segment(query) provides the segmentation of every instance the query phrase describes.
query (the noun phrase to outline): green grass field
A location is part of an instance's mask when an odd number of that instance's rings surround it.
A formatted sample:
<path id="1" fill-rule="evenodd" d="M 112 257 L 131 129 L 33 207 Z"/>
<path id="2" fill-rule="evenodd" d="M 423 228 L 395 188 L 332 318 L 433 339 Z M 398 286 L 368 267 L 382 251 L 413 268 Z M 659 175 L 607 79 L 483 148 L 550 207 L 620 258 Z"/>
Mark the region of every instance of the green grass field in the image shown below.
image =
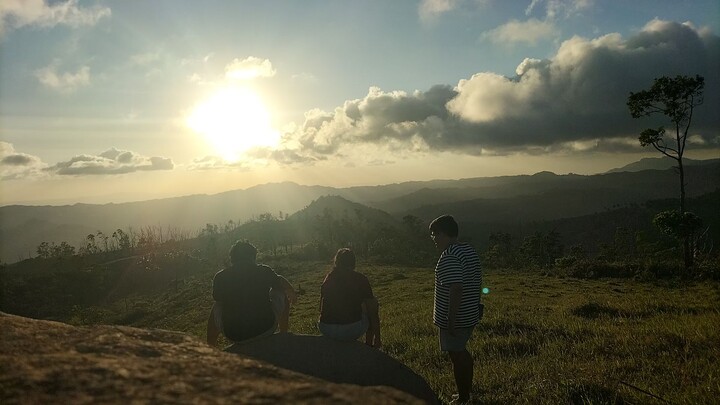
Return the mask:
<path id="1" fill-rule="evenodd" d="M 716 283 L 672 283 L 656 284 L 623 279 L 587 280 L 557 278 L 522 272 L 486 271 L 483 285 L 491 290 L 484 297 L 485 317 L 468 345 L 475 359 L 474 399 L 479 403 L 578 403 L 663 403 L 629 384 L 672 403 L 711 403 L 720 400 L 720 286 Z M 443 401 L 455 391 L 449 361 L 439 350 L 436 328 L 432 324 L 433 273 L 431 268 L 412 268 L 360 264 L 357 269 L 369 277 L 380 303 L 384 351 L 407 365 L 427 380 Z M 206 320 L 212 301 L 210 294 L 212 272 L 203 272 L 193 276 L 180 285 L 155 295 L 133 296 L 102 307 L 78 308 L 69 322 L 77 324 L 110 323 L 184 331 L 204 340 Z M 305 291 L 291 311 L 291 333 L 317 334 L 316 323 L 319 310 L 319 287 L 329 266 L 323 263 L 269 263 L 295 285 Z"/>

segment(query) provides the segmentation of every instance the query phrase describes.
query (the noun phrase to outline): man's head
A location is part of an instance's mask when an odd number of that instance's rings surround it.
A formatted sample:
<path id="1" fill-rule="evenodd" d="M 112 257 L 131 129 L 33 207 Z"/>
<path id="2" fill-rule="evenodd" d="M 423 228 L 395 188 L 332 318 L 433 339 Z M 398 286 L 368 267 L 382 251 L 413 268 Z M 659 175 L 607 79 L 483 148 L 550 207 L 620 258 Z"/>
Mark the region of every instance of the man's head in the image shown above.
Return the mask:
<path id="1" fill-rule="evenodd" d="M 334 263 L 333 268 L 337 270 L 346 271 L 351 271 L 355 269 L 356 263 L 356 258 L 354 253 L 351 249 L 347 248 L 343 248 L 338 250 L 334 258 Z"/>
<path id="2" fill-rule="evenodd" d="M 450 243 L 457 240 L 458 234 L 458 224 L 452 216 L 448 215 L 444 215 L 437 218 L 430 223 L 429 227 L 433 241 L 434 241 L 437 248 L 442 251 L 446 249 Z"/>
<path id="3" fill-rule="evenodd" d="M 238 240 L 231 248 L 229 254 L 232 265 L 252 265 L 256 264 L 257 248 L 250 243 L 246 241 L 242 241 Z"/>

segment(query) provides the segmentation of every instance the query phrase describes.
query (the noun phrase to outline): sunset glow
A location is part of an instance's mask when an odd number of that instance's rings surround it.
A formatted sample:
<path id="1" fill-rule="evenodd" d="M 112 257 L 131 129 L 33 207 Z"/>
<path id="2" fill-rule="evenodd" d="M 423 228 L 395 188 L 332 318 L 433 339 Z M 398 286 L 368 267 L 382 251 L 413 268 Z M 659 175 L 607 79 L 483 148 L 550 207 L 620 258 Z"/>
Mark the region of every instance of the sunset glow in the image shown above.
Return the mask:
<path id="1" fill-rule="evenodd" d="M 71 0 L 0 1 L 0 206 L 18 204 L 116 203 L 200 193 L 216 193 L 274 182 L 340 186 L 377 185 L 382 183 L 528 174 L 544 171 L 595 175 L 657 154 L 637 141 L 640 131 L 668 123 L 632 119 L 626 103 L 629 93 L 647 89 L 658 76 L 699 75 L 705 78 L 704 103 L 693 114 L 686 157 L 699 160 L 720 157 L 720 116 L 714 113 L 720 107 L 720 4 L 716 0 L 608 2 L 581 0 L 528 0 L 517 2 L 441 0 L 353 2 L 342 5 L 316 0 L 284 3 L 227 1 L 206 2 Z"/>
<path id="2" fill-rule="evenodd" d="M 204 137 L 212 146 L 218 155 L 231 162 L 240 159 L 242 154 L 253 147 L 271 147 L 277 145 L 279 138 L 279 132 L 273 129 L 271 125 L 270 114 L 260 97 L 254 91 L 244 88 L 230 87 L 219 90 L 206 99 L 198 103 L 187 118 L 187 125 L 193 130 Z"/>

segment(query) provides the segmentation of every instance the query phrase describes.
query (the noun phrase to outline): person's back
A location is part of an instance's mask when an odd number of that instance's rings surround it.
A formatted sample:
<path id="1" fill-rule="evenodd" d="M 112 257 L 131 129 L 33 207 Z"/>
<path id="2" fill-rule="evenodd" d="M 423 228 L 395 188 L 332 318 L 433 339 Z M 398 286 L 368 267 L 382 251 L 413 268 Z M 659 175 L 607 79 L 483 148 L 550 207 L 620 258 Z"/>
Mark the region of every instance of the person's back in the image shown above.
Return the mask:
<path id="1" fill-rule="evenodd" d="M 231 266 L 218 272 L 213 279 L 213 298 L 215 302 L 210 312 L 207 325 L 207 343 L 216 346 L 220 331 L 231 341 L 240 342 L 273 334 L 279 326 L 280 332 L 287 332 L 289 321 L 289 305 L 295 301 L 296 297 L 295 291 L 286 279 L 273 271 L 270 267 L 256 264 L 257 249 L 249 242 L 237 241 L 230 249 L 230 258 Z"/>
<path id="2" fill-rule="evenodd" d="M 436 310 L 444 314 L 448 313 L 449 299 L 449 289 L 447 285 L 454 282 L 461 283 L 463 287 L 460 303 L 455 320 L 455 327 L 464 328 L 475 326 L 480 321 L 479 304 L 481 296 L 482 275 L 479 256 L 474 248 L 466 243 L 452 243 L 442 252 L 439 263 L 443 264 L 442 273 L 436 272 L 435 293 L 438 299 Z M 445 323 L 446 315 L 440 316 L 434 314 L 435 322 L 438 326 L 447 327 Z M 461 279 L 451 279 L 441 273 L 461 275 Z M 441 283 L 440 277 L 445 278 Z M 455 265 L 459 268 L 454 269 Z"/>
<path id="3" fill-rule="evenodd" d="M 433 315 L 433 322 L 439 329 L 439 338 L 441 350 L 448 353 L 453 365 L 453 373 L 458 391 L 455 396 L 458 403 L 469 403 L 473 378 L 474 359 L 467 349 L 467 344 L 481 316 L 480 292 L 482 281 L 480 262 L 477 252 L 472 246 L 458 241 L 459 226 L 451 215 L 443 215 L 432 221 L 429 227 L 432 240 L 441 253 L 435 268 L 435 281 Z"/>
<path id="4" fill-rule="evenodd" d="M 331 324 L 347 324 L 357 322 L 362 320 L 362 305 L 365 300 L 373 298 L 373 294 L 368 279 L 362 274 L 355 271 L 334 270 L 327 275 L 321 287 L 321 311 L 320 322 Z"/>
<path id="5" fill-rule="evenodd" d="M 267 266 L 261 265 L 253 265 L 249 266 L 231 266 L 217 273 L 213 281 L 213 297 L 224 309 L 221 315 L 224 333 L 228 339 L 235 341 L 241 341 L 261 334 L 274 326 L 276 319 L 270 300 L 270 289 L 277 285 L 277 274 Z"/>
<path id="6" fill-rule="evenodd" d="M 338 250 L 333 261 L 333 269 L 326 277 L 321 287 L 321 312 L 318 327 L 323 335 L 337 340 L 352 341 L 356 340 L 365 334 L 366 338 L 366 344 L 377 348 L 381 346 L 379 313 L 378 312 L 378 303 L 373 294 L 369 281 L 366 276 L 355 271 L 355 256 L 351 249 L 343 248 Z"/>

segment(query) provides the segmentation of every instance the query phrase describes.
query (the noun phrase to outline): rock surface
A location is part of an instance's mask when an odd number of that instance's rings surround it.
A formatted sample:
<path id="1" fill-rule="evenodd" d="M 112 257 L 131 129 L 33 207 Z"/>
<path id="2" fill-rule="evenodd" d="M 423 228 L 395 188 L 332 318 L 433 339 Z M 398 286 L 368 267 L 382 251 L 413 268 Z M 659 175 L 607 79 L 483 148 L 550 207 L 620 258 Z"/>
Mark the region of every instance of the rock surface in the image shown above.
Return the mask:
<path id="1" fill-rule="evenodd" d="M 382 352 L 357 341 L 353 342 L 340 342 L 320 336 L 285 334 L 276 334 L 267 338 L 231 346 L 226 351 L 261 360 L 276 366 L 337 383 L 350 383 L 365 386 L 389 386 L 408 393 L 429 403 L 437 403 L 437 397 L 425 380 L 402 363 Z"/>
<path id="2" fill-rule="evenodd" d="M 423 403 L 419 399 L 390 387 L 363 387 L 356 385 L 334 383 L 276 367 L 267 363 L 211 348 L 195 339 L 180 333 L 115 326 L 75 327 L 61 323 L 36 320 L 0 313 L 0 404 L 74 403 L 277 403 L 360 403 L 364 404 Z"/>

